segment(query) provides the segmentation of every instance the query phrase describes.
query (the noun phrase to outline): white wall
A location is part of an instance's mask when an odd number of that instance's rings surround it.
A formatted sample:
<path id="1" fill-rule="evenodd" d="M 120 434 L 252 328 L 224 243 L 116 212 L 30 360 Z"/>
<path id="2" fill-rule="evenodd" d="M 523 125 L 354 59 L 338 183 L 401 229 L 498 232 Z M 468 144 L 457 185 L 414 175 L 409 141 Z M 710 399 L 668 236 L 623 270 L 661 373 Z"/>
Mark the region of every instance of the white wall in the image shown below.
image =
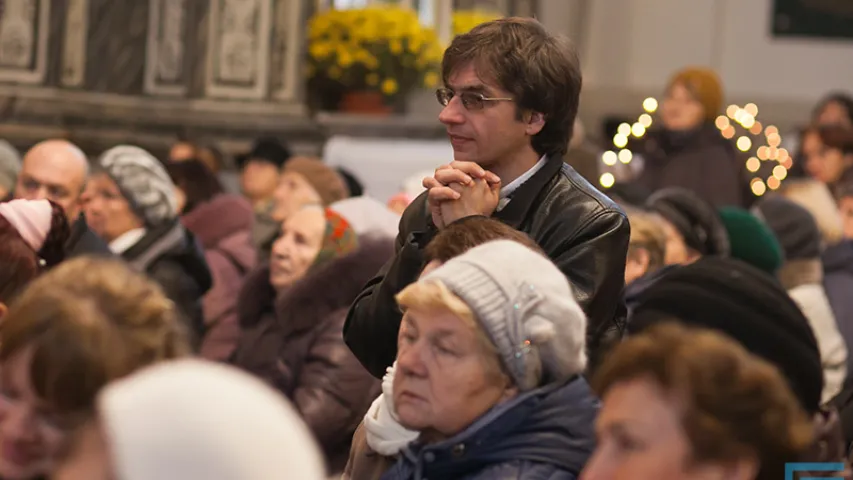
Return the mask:
<path id="1" fill-rule="evenodd" d="M 651 93 L 662 88 L 671 74 L 683 66 L 695 64 L 713 67 L 721 74 L 729 97 L 736 99 L 755 96 L 768 99 L 813 100 L 831 90 L 853 90 L 853 41 L 808 40 L 804 39 L 782 40 L 771 38 L 771 0 L 592 0 L 588 2 L 586 34 L 581 45 L 586 86 L 592 89 L 615 88 Z M 548 4 L 567 0 L 542 0 Z"/>

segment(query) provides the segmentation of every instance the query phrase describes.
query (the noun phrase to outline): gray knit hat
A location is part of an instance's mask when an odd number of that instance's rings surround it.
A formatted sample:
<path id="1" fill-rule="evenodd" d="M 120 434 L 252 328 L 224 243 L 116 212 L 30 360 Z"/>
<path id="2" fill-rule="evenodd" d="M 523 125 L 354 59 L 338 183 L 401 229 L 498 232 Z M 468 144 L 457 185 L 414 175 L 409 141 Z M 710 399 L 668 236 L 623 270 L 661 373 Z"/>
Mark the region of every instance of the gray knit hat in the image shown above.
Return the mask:
<path id="1" fill-rule="evenodd" d="M 156 227 L 177 217 L 177 205 L 173 182 L 161 163 L 152 155 L 140 147 L 121 145 L 110 149 L 103 153 L 98 161 L 98 168 L 113 179 L 133 210 L 145 223 L 149 227 Z"/>
<path id="2" fill-rule="evenodd" d="M 423 277 L 420 281 L 427 282 L 438 280 L 467 304 L 492 341 L 515 384 L 523 392 L 551 382 L 565 379 L 584 371 L 586 364 L 585 340 L 586 336 L 586 317 L 574 298 L 571 288 L 565 276 L 548 258 L 516 242 L 505 240 L 497 240 L 480 245 L 453 259 Z"/>
<path id="3" fill-rule="evenodd" d="M 0 187 L 2 187 L 7 191 L 11 191 L 16 184 L 17 176 L 21 169 L 22 159 L 18 150 L 7 141 L 0 139 Z"/>

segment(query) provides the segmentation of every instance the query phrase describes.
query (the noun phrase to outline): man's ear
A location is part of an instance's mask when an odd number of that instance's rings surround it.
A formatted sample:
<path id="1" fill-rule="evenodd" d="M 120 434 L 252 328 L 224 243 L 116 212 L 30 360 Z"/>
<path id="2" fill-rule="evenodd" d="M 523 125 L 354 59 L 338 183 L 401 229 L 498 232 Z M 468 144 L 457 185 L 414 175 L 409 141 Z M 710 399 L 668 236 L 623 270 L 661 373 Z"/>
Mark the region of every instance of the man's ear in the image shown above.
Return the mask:
<path id="1" fill-rule="evenodd" d="M 2 321 L 8 311 L 8 308 L 4 303 L 0 302 L 0 321 Z"/>
<path id="2" fill-rule="evenodd" d="M 544 127 L 545 123 L 545 115 L 539 112 L 531 112 L 527 120 L 526 125 L 526 133 L 531 136 L 538 134 Z"/>

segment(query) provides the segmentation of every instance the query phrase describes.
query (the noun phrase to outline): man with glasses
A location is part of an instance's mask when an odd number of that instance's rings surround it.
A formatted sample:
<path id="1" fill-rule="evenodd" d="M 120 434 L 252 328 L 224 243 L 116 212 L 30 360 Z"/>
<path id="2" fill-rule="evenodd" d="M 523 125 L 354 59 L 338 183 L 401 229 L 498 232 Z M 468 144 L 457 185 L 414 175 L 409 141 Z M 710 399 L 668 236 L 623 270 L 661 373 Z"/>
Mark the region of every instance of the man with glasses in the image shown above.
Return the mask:
<path id="1" fill-rule="evenodd" d="M 629 234 L 628 221 L 619 207 L 561 161 L 572 135 L 582 83 L 578 57 L 571 46 L 563 39 L 550 35 L 535 19 L 505 18 L 482 24 L 466 34 L 457 36 L 445 52 L 442 64 L 443 87 L 436 94 L 443 108 L 438 119 L 445 125 L 454 151 L 454 161 L 437 169 L 434 175 L 423 180 L 428 192 L 416 199 L 402 215 L 395 258 L 366 286 L 350 310 L 344 332 L 346 341 L 354 353 L 373 374 L 380 378 L 395 359 L 397 336 L 401 315 L 393 297 L 416 278 L 423 265 L 423 250 L 435 233 L 450 224 L 478 216 L 494 217 L 531 236 L 571 281 L 576 298 L 589 317 L 587 333 L 593 364 L 610 338 L 616 338 L 625 310 L 621 299 Z"/>
<path id="2" fill-rule="evenodd" d="M 105 242 L 90 230 L 82 213 L 82 202 L 81 197 L 87 178 L 89 170 L 87 157 L 77 146 L 65 140 L 54 139 L 44 141 L 33 146 L 24 156 L 21 170 L 18 176 L 14 192 L 14 198 L 31 200 L 46 199 L 53 201 L 63 208 L 71 228 L 71 235 L 66 246 L 66 257 L 88 254 L 97 254 L 112 255 Z"/>

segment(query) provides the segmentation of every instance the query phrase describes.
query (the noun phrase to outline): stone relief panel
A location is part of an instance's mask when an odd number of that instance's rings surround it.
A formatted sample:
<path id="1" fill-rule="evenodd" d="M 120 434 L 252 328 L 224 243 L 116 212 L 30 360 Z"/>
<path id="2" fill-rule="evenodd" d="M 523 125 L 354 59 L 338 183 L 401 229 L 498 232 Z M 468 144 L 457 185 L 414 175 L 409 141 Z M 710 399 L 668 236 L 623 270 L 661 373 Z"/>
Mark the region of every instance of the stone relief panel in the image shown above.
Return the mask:
<path id="1" fill-rule="evenodd" d="M 267 94 L 269 82 L 269 55 L 272 31 L 272 0 L 210 0 L 208 48 L 208 72 L 206 84 L 206 96 L 233 99 L 262 99 Z"/>
<path id="2" fill-rule="evenodd" d="M 184 95 L 187 90 L 185 61 L 187 45 L 186 39 L 187 6 L 187 0 L 149 0 L 149 22 L 147 36 L 147 41 L 145 75 L 145 93 L 168 95 Z"/>
<path id="3" fill-rule="evenodd" d="M 47 60 L 47 50 L 49 11 L 49 0 L 4 0 L 0 20 L 0 81 L 18 83 L 38 84 L 44 82 Z"/>
<path id="4" fill-rule="evenodd" d="M 66 12 L 64 28 L 64 36 L 62 44 L 61 71 L 60 82 L 63 86 L 72 87 L 82 86 L 85 78 L 87 32 L 89 20 L 89 0 L 67 0 Z"/>
<path id="5" fill-rule="evenodd" d="M 297 0 L 278 0 L 275 6 L 276 13 L 271 56 L 271 84 L 273 92 L 273 96 L 276 100 L 289 101 L 295 100 L 299 94 L 302 86 L 302 40 L 304 36 L 304 26 L 307 22 L 307 11 L 303 8 L 304 2 Z"/>

